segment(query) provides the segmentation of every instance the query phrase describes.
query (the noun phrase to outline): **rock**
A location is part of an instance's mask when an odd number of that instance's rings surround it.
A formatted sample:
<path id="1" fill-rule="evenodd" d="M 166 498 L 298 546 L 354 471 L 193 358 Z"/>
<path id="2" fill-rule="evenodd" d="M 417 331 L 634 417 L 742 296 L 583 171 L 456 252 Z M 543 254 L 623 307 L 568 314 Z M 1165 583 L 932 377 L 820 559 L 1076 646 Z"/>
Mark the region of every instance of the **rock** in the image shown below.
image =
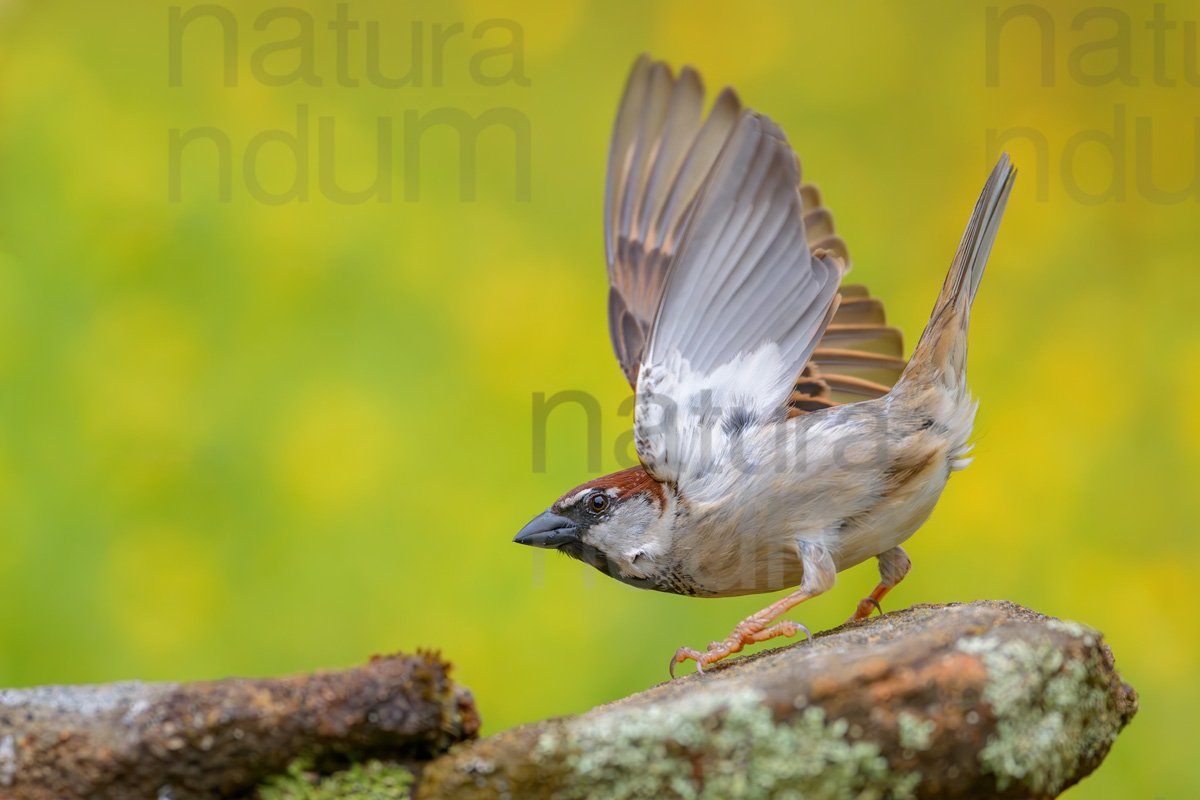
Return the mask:
<path id="1" fill-rule="evenodd" d="M 265 776 L 284 772 L 295 759 L 385 753 L 392 759 L 426 760 L 479 730 L 479 718 L 470 693 L 447 678 L 448 665 L 432 654 L 378 658 L 357 669 L 277 679 L 234 679 L 187 684 L 133 682 L 101 686 L 51 687 L 0 691 L 0 796 L 8 800 L 70 800 L 77 798 L 116 800 L 187 800 L 251 791 Z"/>
<path id="2" fill-rule="evenodd" d="M 942 606 L 922 605 L 818 634 L 815 639 L 724 663 L 579 715 L 523 726 L 468 744 L 424 767 L 417 798 L 706 798 L 799 796 L 808 798 L 883 797 L 1053 797 L 1095 770 L 1137 709 L 1137 694 L 1123 682 L 1099 633 L 1076 623 L 1062 622 L 1008 602 L 983 601 Z"/>

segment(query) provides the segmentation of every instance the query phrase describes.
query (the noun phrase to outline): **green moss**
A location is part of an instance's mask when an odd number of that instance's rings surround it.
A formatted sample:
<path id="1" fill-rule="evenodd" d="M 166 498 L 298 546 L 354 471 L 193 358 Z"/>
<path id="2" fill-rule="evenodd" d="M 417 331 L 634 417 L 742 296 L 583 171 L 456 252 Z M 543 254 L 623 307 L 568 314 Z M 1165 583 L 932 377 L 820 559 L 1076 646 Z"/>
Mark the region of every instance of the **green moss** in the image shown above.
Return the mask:
<path id="1" fill-rule="evenodd" d="M 286 774 L 269 779 L 258 791 L 257 800 L 405 800 L 411 796 L 414 781 L 412 773 L 404 767 L 374 760 L 354 765 L 345 770 L 323 777 L 310 773 L 310 762 L 302 760 L 293 763 Z"/>
<path id="2" fill-rule="evenodd" d="M 893 773 L 876 743 L 850 741 L 845 720 L 827 723 L 823 709 L 810 706 L 794 722 L 776 723 L 758 690 L 742 689 L 711 696 L 692 697 L 653 706 L 632 706 L 590 718 L 585 716 L 568 723 L 562 734 L 542 736 L 534 757 L 546 764 L 560 763 L 566 797 L 659 798 L 666 792 L 682 798 L 855 798 L 908 797 L 921 778 L 917 773 Z"/>
<path id="3" fill-rule="evenodd" d="M 1106 708 L 1107 689 L 1095 676 L 1098 656 L 1093 651 L 1084 661 L 1065 659 L 1060 646 L 1051 640 L 1037 642 L 1015 639 L 1001 643 L 994 635 L 959 642 L 958 649 L 980 655 L 989 675 L 983 698 L 991 705 L 997 731 L 979 755 L 981 767 L 994 775 L 1001 791 L 1016 781 L 1039 793 L 1057 794 L 1080 766 L 1112 743 L 1120 729 L 1120 720 Z M 1094 645 L 1098 633 L 1072 623 L 1060 623 L 1054 628 Z"/>

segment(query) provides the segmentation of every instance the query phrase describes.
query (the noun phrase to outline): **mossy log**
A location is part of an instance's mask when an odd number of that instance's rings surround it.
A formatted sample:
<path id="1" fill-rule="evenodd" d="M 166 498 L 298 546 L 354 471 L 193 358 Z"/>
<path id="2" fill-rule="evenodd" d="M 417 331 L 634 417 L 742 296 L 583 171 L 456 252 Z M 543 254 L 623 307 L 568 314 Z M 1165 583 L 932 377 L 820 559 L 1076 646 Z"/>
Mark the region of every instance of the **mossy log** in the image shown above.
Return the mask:
<path id="1" fill-rule="evenodd" d="M 1099 633 L 1075 623 L 1058 621 L 1009 602 L 979 602 L 940 606 L 922 605 L 821 633 L 813 640 L 727 662 L 576 716 L 527 725 L 466 745 L 424 767 L 416 797 L 481 800 L 489 798 L 619 798 L 846 797 L 1052 798 L 1096 769 L 1137 708 L 1137 694 L 1123 682 Z"/>
<path id="2" fill-rule="evenodd" d="M 236 679 L 186 684 L 132 682 L 100 686 L 46 687 L 0 691 L 0 798 L 7 800 L 185 800 L 228 796 L 250 791 L 266 776 L 283 772 L 298 758 L 318 759 L 386 753 L 390 759 L 425 761 L 478 730 L 479 719 L 470 693 L 447 678 L 448 665 L 432 654 L 378 658 L 358 669 L 276 679 Z"/>
<path id="3" fill-rule="evenodd" d="M 234 680 L 195 684 L 119 684 L 102 687 L 51 687 L 0 692 L 0 798 L 22 800 L 92 798 L 177 800 L 243 794 L 270 773 L 281 773 L 260 790 L 262 800 L 441 798 L 713 798 L 1052 797 L 1095 770 L 1137 709 L 1137 694 L 1124 684 L 1099 633 L 1076 623 L 1057 621 L 1009 602 L 915 606 L 816 635 L 814 640 L 720 663 L 704 675 L 690 675 L 582 714 L 528 725 L 439 752 L 477 732 L 479 720 L 469 693 L 446 678 L 446 665 L 432 656 L 380 658 L 357 670 L 274 680 Z M 383 758 L 323 778 L 327 755 Z"/>

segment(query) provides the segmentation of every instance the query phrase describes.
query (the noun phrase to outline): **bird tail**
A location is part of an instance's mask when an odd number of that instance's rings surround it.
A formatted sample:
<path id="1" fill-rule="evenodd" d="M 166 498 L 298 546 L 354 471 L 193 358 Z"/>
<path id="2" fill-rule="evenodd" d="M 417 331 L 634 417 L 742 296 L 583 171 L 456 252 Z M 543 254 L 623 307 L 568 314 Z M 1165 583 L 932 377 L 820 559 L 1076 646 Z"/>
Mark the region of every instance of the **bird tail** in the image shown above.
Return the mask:
<path id="1" fill-rule="evenodd" d="M 1008 155 L 1004 154 L 993 169 L 976 203 L 930 319 L 898 384 L 896 389 L 913 388 L 924 385 L 939 384 L 944 388 L 965 390 L 965 374 L 970 307 L 976 295 L 1017 171 L 1010 165 Z"/>

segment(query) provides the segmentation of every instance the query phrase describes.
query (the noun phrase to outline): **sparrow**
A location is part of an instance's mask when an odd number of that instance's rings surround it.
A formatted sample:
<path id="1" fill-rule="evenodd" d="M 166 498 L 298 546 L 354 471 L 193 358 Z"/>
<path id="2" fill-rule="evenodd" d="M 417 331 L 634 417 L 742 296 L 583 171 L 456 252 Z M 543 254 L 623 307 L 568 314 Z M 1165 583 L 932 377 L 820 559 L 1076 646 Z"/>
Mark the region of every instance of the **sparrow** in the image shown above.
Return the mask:
<path id="1" fill-rule="evenodd" d="M 970 311 L 1016 174 L 1004 154 L 985 182 L 920 341 L 906 362 L 900 331 L 887 325 L 882 304 L 861 285 L 845 285 L 851 259 L 815 184 L 802 183 L 799 161 L 778 124 L 743 105 L 734 89 L 723 89 L 705 116 L 702 78 L 687 66 L 676 76 L 666 64 L 642 55 L 632 69 L 616 116 L 608 162 L 605 214 L 609 328 L 617 361 L 636 395 L 632 437 L 640 465 L 583 483 L 562 496 L 518 533 L 514 542 L 566 553 L 629 585 L 696 597 L 726 597 L 794 589 L 791 593 L 737 624 L 728 636 L 700 650 L 680 646 L 669 667 L 692 659 L 699 671 L 752 643 L 809 630 L 781 615 L 832 587 L 837 573 L 875 557 L 882 580 L 860 603 L 850 620 L 865 619 L 910 570 L 912 562 L 901 546 L 930 516 L 952 472 L 966 468 L 976 407 L 965 374 Z"/>

